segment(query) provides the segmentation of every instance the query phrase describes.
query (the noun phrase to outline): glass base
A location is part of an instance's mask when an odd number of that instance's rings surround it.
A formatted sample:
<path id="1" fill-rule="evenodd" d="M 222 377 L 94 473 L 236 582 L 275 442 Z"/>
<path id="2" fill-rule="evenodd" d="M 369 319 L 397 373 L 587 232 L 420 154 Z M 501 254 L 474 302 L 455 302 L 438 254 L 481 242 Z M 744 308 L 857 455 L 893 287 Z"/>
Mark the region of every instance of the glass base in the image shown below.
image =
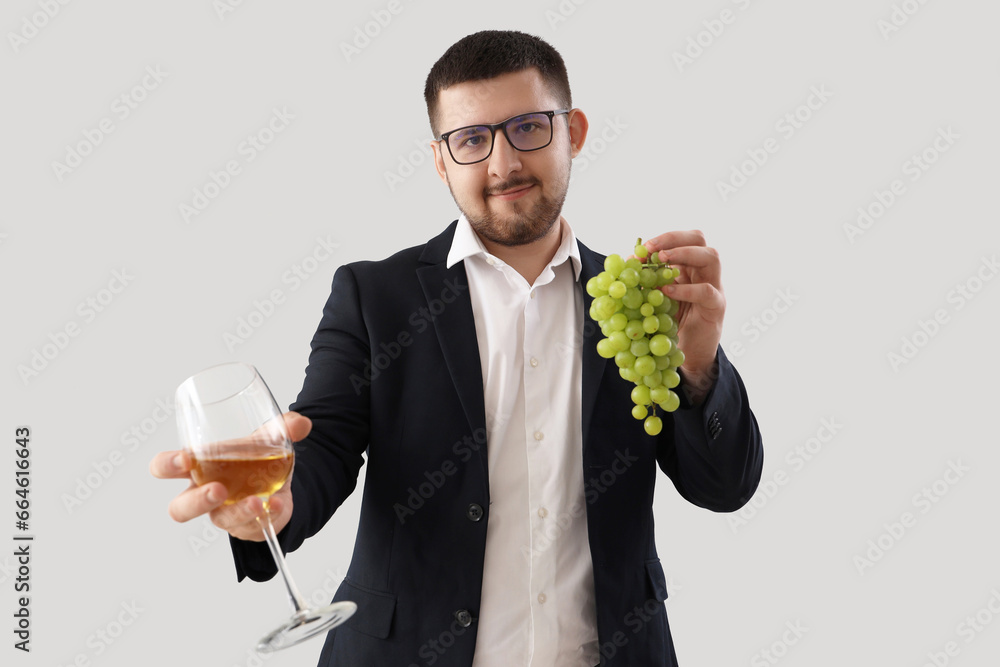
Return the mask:
<path id="1" fill-rule="evenodd" d="M 342 624 L 352 616 L 357 609 L 356 603 L 348 601 L 341 601 L 316 609 L 305 609 L 295 614 L 286 622 L 260 640 L 255 649 L 261 653 L 269 653 L 296 645 L 316 635 L 327 631 Z"/>

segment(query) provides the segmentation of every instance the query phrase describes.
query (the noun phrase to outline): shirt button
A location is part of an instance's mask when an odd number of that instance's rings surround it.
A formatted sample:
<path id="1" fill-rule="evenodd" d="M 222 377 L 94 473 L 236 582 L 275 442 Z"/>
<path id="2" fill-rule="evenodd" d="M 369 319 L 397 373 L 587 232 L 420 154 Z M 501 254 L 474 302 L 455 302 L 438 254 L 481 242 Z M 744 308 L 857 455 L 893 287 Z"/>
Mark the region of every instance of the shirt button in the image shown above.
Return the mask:
<path id="1" fill-rule="evenodd" d="M 465 627 L 469 627 L 472 622 L 472 618 L 471 614 L 468 610 L 462 609 L 455 612 L 455 617 L 460 626 Z"/>
<path id="2" fill-rule="evenodd" d="M 542 507 L 540 507 L 537 512 L 540 517 L 544 518 L 546 517 L 548 513 L 546 508 Z"/>
<path id="3" fill-rule="evenodd" d="M 544 604 L 546 601 L 546 596 L 543 592 L 538 595 L 538 600 L 540 604 Z"/>
<path id="4" fill-rule="evenodd" d="M 491 266 L 495 266 L 496 263 L 492 258 L 488 257 L 487 259 L 487 263 Z"/>
<path id="5" fill-rule="evenodd" d="M 536 358 L 532 357 L 529 362 L 532 367 L 536 367 L 539 365 L 539 361 Z"/>
<path id="6" fill-rule="evenodd" d="M 467 508 L 467 518 L 472 521 L 476 522 L 480 521 L 483 516 L 483 509 L 480 504 L 475 503 L 471 503 Z"/>
<path id="7" fill-rule="evenodd" d="M 534 437 L 536 441 L 540 441 L 544 439 L 544 435 L 541 431 L 537 431 L 534 433 Z"/>
<path id="8" fill-rule="evenodd" d="M 535 298 L 535 292 L 533 289 L 530 293 L 530 298 L 533 299 Z"/>

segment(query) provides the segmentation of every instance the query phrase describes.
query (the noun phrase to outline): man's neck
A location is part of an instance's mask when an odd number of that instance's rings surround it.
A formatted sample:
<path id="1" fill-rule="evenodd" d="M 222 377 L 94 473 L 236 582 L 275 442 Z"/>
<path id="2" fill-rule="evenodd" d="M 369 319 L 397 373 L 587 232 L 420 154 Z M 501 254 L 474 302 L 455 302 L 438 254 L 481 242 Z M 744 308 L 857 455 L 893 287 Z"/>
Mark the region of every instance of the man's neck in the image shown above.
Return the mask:
<path id="1" fill-rule="evenodd" d="M 481 241 L 486 250 L 516 270 L 526 280 L 529 285 L 533 285 L 535 281 L 552 259 L 560 245 L 562 237 L 562 227 L 565 222 L 561 216 L 545 236 L 531 243 L 517 246 L 507 246 L 495 243 L 480 236 Z"/>

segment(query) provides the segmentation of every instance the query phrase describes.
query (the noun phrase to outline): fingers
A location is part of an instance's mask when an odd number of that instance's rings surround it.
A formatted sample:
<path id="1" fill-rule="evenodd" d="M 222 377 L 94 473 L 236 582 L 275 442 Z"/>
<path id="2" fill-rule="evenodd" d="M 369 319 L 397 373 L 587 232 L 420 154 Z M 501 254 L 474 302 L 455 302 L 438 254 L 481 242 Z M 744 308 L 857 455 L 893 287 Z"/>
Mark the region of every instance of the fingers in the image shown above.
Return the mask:
<path id="1" fill-rule="evenodd" d="M 295 443 L 306 438 L 311 430 L 312 424 L 310 419 L 293 411 L 289 411 L 284 414 L 285 423 L 291 440 Z"/>
<path id="2" fill-rule="evenodd" d="M 642 244 L 652 253 L 661 250 L 685 246 L 705 246 L 706 242 L 704 234 L 699 230 L 689 230 L 685 231 L 671 231 L 647 240 Z"/>
<path id="3" fill-rule="evenodd" d="M 721 292 L 709 283 L 696 283 L 692 284 L 674 284 L 661 289 L 667 296 L 678 301 L 688 302 L 696 304 L 707 311 L 718 310 L 724 312 L 725 306 L 725 299 Z"/>
<path id="4" fill-rule="evenodd" d="M 253 496 L 232 505 L 219 507 L 210 513 L 210 518 L 215 525 L 239 539 L 251 541 L 264 541 L 261 523 L 257 520 L 264 515 L 263 502 L 259 497 Z M 285 494 L 280 492 L 273 495 L 269 500 L 269 511 L 276 534 L 287 524 L 290 514 L 290 496 L 287 502 Z"/>
<path id="5" fill-rule="evenodd" d="M 226 499 L 227 493 L 224 485 L 217 482 L 213 482 L 197 487 L 193 482 L 187 489 L 171 500 L 168 509 L 169 517 L 178 522 L 185 522 L 209 512 L 221 506 Z"/>
<path id="6" fill-rule="evenodd" d="M 150 462 L 149 470 L 154 477 L 165 479 L 182 478 L 189 477 L 189 472 L 192 466 L 192 462 L 189 453 L 182 450 L 158 452 Z"/>
<path id="7" fill-rule="evenodd" d="M 668 263 L 687 266 L 693 268 L 706 269 L 718 267 L 720 263 L 718 252 L 714 248 L 702 246 L 682 246 L 659 251 L 659 261 Z"/>

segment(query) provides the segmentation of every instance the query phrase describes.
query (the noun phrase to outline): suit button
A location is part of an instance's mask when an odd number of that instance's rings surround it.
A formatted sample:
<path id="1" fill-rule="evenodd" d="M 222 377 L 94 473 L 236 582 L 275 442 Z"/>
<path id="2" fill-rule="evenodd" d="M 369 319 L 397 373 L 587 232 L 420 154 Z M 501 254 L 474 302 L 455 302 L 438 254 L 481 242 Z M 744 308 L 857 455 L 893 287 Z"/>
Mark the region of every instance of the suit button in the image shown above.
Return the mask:
<path id="1" fill-rule="evenodd" d="M 472 521 L 476 522 L 480 521 L 483 516 L 483 508 L 478 503 L 473 503 L 468 506 L 467 511 L 467 518 Z"/>
<path id="2" fill-rule="evenodd" d="M 462 609 L 455 612 L 455 617 L 458 623 L 463 627 L 469 627 L 472 622 L 472 618 L 471 614 L 468 610 Z"/>

